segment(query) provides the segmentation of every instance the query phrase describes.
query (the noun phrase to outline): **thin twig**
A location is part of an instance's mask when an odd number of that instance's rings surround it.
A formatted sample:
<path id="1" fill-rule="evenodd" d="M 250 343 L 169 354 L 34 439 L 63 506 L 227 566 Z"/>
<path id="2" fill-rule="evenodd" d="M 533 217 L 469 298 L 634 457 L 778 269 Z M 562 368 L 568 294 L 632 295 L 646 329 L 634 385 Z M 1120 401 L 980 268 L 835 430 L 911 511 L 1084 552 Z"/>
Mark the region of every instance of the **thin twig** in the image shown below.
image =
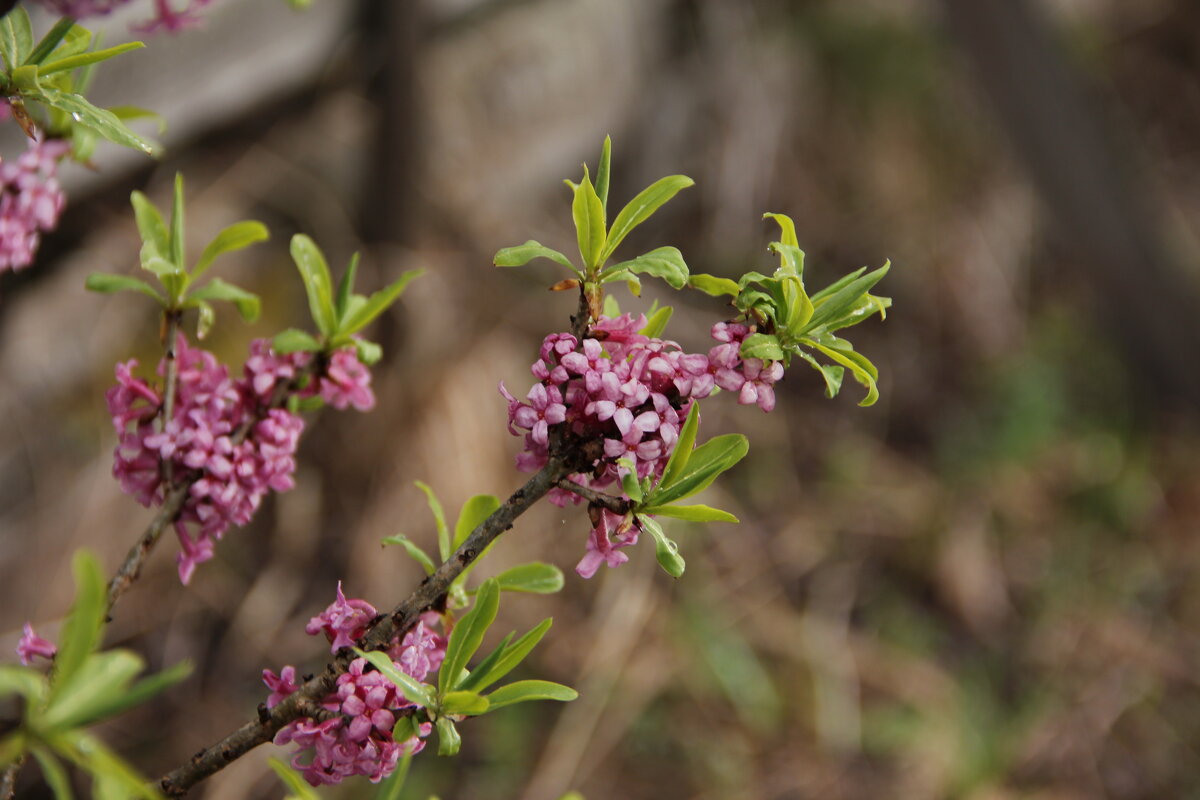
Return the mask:
<path id="1" fill-rule="evenodd" d="M 357 645 L 367 650 L 382 649 L 415 625 L 422 613 L 443 603 L 451 584 L 483 551 L 492 541 L 511 528 L 515 520 L 541 498 L 563 478 L 596 458 L 593 446 L 578 447 L 572 459 L 553 453 L 547 464 L 476 528 L 457 550 L 405 600 L 388 613 L 378 618 Z M 338 675 L 344 673 L 355 657 L 352 651 L 343 648 L 321 674 L 309 680 L 298 690 L 257 719 L 245 724 L 217 743 L 199 752 L 186 764 L 162 777 L 158 785 L 170 797 L 182 797 L 192 787 L 259 745 L 271 740 L 280 729 L 293 720 L 306 715 L 305 709 L 313 706 L 333 690 Z"/>
<path id="2" fill-rule="evenodd" d="M 601 506 L 616 514 L 623 515 L 628 513 L 631 508 L 630 502 L 623 498 L 599 492 L 575 482 L 566 477 L 556 482 L 558 487 L 584 498 L 593 504 Z"/>
<path id="3" fill-rule="evenodd" d="M 175 396 L 178 377 L 178 363 L 176 343 L 181 314 L 177 309 L 164 312 L 165 334 L 165 351 L 166 371 L 164 396 L 160 421 L 161 431 L 165 432 L 173 417 Z M 170 459 L 162 463 L 165 486 L 172 487 L 174 482 L 173 463 Z"/>
<path id="4" fill-rule="evenodd" d="M 16 784 L 16 777 L 26 760 L 26 756 L 22 754 L 8 767 L 4 771 L 0 776 L 0 800 L 10 800 L 14 797 Z"/>

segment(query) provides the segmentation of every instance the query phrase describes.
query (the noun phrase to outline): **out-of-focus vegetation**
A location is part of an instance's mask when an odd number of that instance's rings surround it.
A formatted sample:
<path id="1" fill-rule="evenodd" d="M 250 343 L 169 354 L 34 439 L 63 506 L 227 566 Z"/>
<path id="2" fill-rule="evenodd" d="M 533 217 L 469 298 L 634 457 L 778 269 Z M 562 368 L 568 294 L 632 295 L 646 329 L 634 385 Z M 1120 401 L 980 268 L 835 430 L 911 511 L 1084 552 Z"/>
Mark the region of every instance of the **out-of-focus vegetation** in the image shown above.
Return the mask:
<path id="1" fill-rule="evenodd" d="M 622 156 L 611 187 L 615 204 L 661 173 L 689 173 L 698 183 L 631 241 L 680 242 L 692 271 L 726 274 L 770 266 L 768 210 L 793 216 L 815 285 L 860 264 L 894 263 L 882 291 L 896 300 L 886 322 L 864 324 L 860 339 L 882 370 L 880 404 L 864 411 L 851 395 L 826 402 L 818 375 L 793 369 L 770 416 L 719 399 L 705 403 L 705 426 L 747 433 L 752 451 L 711 501 L 741 518 L 742 525 L 676 532 L 690 569 L 674 584 L 657 571 L 649 547 L 589 583 L 571 577 L 562 596 L 513 599 L 509 629 L 556 617 L 531 670 L 581 690 L 566 709 L 518 706 L 464 727 L 461 757 L 413 761 L 413 797 L 555 799 L 570 788 L 596 798 L 1153 798 L 1194 796 L 1200 781 L 1200 436 L 1195 409 L 1132 347 L 1140 323 L 1112 312 L 1113 297 L 1075 230 L 1063 227 L 1011 133 L 1026 123 L 992 107 L 964 42 L 936 2 L 842 3 L 831 0 L 547 0 L 406 4 L 361 3 L 360 17 L 295 93 L 220 130 L 190 129 L 155 172 L 122 177 L 71 201 L 61 232 L 45 243 L 46 260 L 0 292 L 0 577 L 8 642 L 25 618 L 50 622 L 71 592 L 61 553 L 85 543 L 116 563 L 143 516 L 108 479 L 111 436 L 100 397 L 117 358 L 154 359 L 154 323 L 79 290 L 86 272 L 134 263 L 137 245 L 123 197 L 136 185 L 162 202 L 175 169 L 186 171 L 198 225 L 252 215 L 272 227 L 273 247 L 303 228 L 340 262 L 358 247 L 376 285 L 415 265 L 428 270 L 387 326 L 378 411 L 361 419 L 322 418 L 304 447 L 298 485 L 248 530 L 229 534 L 212 565 L 185 590 L 163 552 L 110 627 L 111 641 L 144 652 L 153 669 L 188 655 L 208 682 L 183 685 L 206 698 L 202 715 L 172 695 L 106 731 L 112 744 L 150 774 L 174 765 L 247 718 L 265 695 L 258 671 L 322 657 L 301 630 L 344 578 L 348 593 L 389 604 L 421 576 L 377 541 L 399 531 L 432 543 L 414 479 L 426 480 L 454 507 L 472 493 L 505 494 L 518 484 L 497 381 L 519 382 L 544 332 L 567 328 L 571 299 L 545 292 L 554 272 L 492 270 L 489 254 L 522 236 L 568 250 L 561 184 L 610 132 Z M 1200 21 L 1184 0 L 1031 2 L 1069 66 L 1096 95 L 1096 123 L 1115 137 L 1183 287 L 1197 287 Z M 580 512 L 541 508 L 496 547 L 494 570 L 535 557 L 569 566 L 580 556 L 588 525 Z M 266 327 L 298 321 L 305 301 L 292 290 L 286 252 L 254 255 Z M 212 780 L 198 796 L 233 800 L 281 795 L 261 750 Z M 688 298 L 667 333 L 698 347 L 722 309 Z M 214 346 L 232 355 L 245 343 L 229 329 Z M 1193 352 L 1155 353 L 1186 372 Z M 1185 292 L 1163 298 L 1164 307 L 1194 302 Z"/>

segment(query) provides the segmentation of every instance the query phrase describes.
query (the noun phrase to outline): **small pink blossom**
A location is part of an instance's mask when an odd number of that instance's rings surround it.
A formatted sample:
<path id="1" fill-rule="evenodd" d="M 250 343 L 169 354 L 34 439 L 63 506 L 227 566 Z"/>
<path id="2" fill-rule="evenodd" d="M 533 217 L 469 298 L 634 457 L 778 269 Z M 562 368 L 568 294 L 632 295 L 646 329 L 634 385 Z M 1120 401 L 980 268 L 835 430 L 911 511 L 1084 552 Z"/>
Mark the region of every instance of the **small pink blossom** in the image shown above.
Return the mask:
<path id="1" fill-rule="evenodd" d="M 366 601 L 361 599 L 345 599 L 340 580 L 337 587 L 337 599 L 320 614 L 309 621 L 305 629 L 308 634 L 313 635 L 323 632 L 331 643 L 331 652 L 335 653 L 343 647 L 349 647 L 365 634 L 367 626 L 376 615 L 376 609 Z"/>
<path id="2" fill-rule="evenodd" d="M 41 657 L 52 661 L 58 649 L 55 644 L 36 635 L 31 623 L 27 622 L 23 624 L 23 633 L 19 641 L 16 651 L 23 665 L 30 665 L 35 657 Z"/>

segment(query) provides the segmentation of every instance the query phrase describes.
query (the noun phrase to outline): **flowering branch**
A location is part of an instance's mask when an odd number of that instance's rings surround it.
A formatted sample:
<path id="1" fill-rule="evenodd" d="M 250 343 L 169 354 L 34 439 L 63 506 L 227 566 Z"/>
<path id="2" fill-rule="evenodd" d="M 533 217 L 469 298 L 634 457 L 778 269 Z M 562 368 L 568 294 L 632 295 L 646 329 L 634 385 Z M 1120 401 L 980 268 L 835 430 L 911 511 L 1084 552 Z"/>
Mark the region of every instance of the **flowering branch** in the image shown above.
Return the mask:
<path id="1" fill-rule="evenodd" d="M 627 499 L 600 492 L 580 484 L 567 478 L 563 478 L 555 484 L 560 488 L 584 498 L 593 504 L 604 508 L 615 514 L 624 515 L 632 510 L 633 504 Z"/>
<path id="2" fill-rule="evenodd" d="M 390 612 L 376 619 L 357 643 L 362 650 L 379 650 L 414 626 L 423 612 L 443 605 L 452 582 L 475 561 L 488 545 L 511 527 L 516 519 L 557 485 L 561 479 L 579 469 L 581 462 L 594 460 L 598 454 L 591 444 L 552 454 L 544 466 L 479 525 L 451 556 L 426 578 L 414 592 Z M 259 745 L 269 741 L 282 728 L 293 720 L 314 714 L 320 707 L 320 700 L 332 691 L 338 676 L 346 672 L 355 655 L 344 647 L 321 674 L 308 680 L 301 688 L 270 709 L 260 705 L 258 719 L 246 723 L 220 741 L 196 754 L 189 762 L 162 777 L 158 786 L 170 797 L 182 797 L 192 787 Z"/>

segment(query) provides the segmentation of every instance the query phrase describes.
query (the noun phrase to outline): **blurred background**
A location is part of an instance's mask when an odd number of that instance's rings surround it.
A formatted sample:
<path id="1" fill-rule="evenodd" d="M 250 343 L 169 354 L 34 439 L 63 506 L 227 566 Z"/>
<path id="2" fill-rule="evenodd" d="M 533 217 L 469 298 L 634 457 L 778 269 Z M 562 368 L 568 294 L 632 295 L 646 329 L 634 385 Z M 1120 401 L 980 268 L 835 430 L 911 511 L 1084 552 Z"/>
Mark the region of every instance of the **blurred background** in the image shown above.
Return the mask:
<path id="1" fill-rule="evenodd" d="M 413 480 L 429 482 L 451 510 L 475 492 L 507 496 L 520 483 L 497 381 L 523 394 L 541 337 L 567 328 L 574 298 L 545 290 L 562 276 L 550 265 L 495 271 L 491 254 L 530 237 L 571 253 L 569 194 L 562 184 L 613 135 L 615 205 L 665 173 L 686 173 L 698 181 L 635 233 L 628 251 L 675 243 L 695 270 L 730 276 L 773 267 L 766 210 L 794 216 L 813 289 L 858 266 L 894 263 L 878 292 L 896 301 L 886 321 L 865 323 L 852 338 L 882 371 L 880 404 L 860 410 L 857 384 L 829 402 L 817 373 L 799 366 L 779 386 L 779 408 L 769 416 L 724 396 L 705 403 L 707 435 L 736 429 L 750 436 L 751 455 L 708 495 L 741 518 L 741 526 L 674 525 L 689 571 L 672 582 L 642 545 L 626 566 L 584 582 L 569 571 L 584 551 L 586 514 L 542 504 L 501 541 L 484 573 L 535 558 L 560 564 L 569 577 L 559 596 L 504 596 L 496 634 L 556 619 L 526 672 L 579 688 L 574 704 L 524 704 L 464 726 L 461 756 L 416 758 L 409 797 L 553 799 L 570 789 L 598 798 L 1200 798 L 1200 430 L 1200 269 L 1200 10 L 1187 0 L 873 0 L 320 0 L 300 14 L 280 0 L 223 0 L 212 5 L 206 29 L 160 39 L 100 70 L 95 101 L 149 106 L 166 116 L 168 155 L 160 164 L 113 150 L 97 154 L 97 171 L 64 167 L 70 205 L 32 269 L 0 276 L 0 639 L 10 654 L 26 618 L 52 636 L 72 594 L 68 553 L 86 545 L 112 569 L 150 518 L 110 477 L 114 435 L 102 400 L 118 359 L 158 360 L 157 317 L 137 296 L 91 297 L 81 287 L 90 270 L 134 271 L 138 246 L 127 194 L 136 187 L 165 206 L 175 170 L 185 173 L 192 243 L 243 217 L 266 221 L 274 238 L 221 264 L 218 274 L 263 294 L 264 319 L 249 327 L 222 310 L 209 345 L 237 369 L 249 339 L 307 321 L 303 292 L 285 249 L 292 232 L 312 234 L 338 270 L 361 249 L 360 287 L 373 288 L 418 265 L 428 272 L 373 332 L 385 347 L 372 414 L 321 412 L 309 422 L 294 491 L 270 500 L 249 528 L 232 532 L 187 588 L 179 585 L 169 536 L 118 611 L 108 641 L 140 651 L 156 667 L 191 657 L 199 669 L 179 690 L 108 727 L 106 737 L 150 776 L 162 774 L 254 715 L 262 668 L 318 669 L 327 654 L 302 627 L 333 598 L 336 583 L 384 608 L 408 595 L 420 568 L 378 540 L 400 531 L 432 548 L 434 525 Z M 205 783 L 191 796 L 229 800 L 282 797 L 264 746 Z M 633 311 L 656 299 L 678 306 L 669 334 L 691 349 L 706 349 L 719 302 L 649 286 Z M 105 23 L 112 44 L 144 8 Z M 369 797 L 364 782 L 325 792 L 329 798 Z M 28 768 L 24 797 L 47 797 Z"/>

